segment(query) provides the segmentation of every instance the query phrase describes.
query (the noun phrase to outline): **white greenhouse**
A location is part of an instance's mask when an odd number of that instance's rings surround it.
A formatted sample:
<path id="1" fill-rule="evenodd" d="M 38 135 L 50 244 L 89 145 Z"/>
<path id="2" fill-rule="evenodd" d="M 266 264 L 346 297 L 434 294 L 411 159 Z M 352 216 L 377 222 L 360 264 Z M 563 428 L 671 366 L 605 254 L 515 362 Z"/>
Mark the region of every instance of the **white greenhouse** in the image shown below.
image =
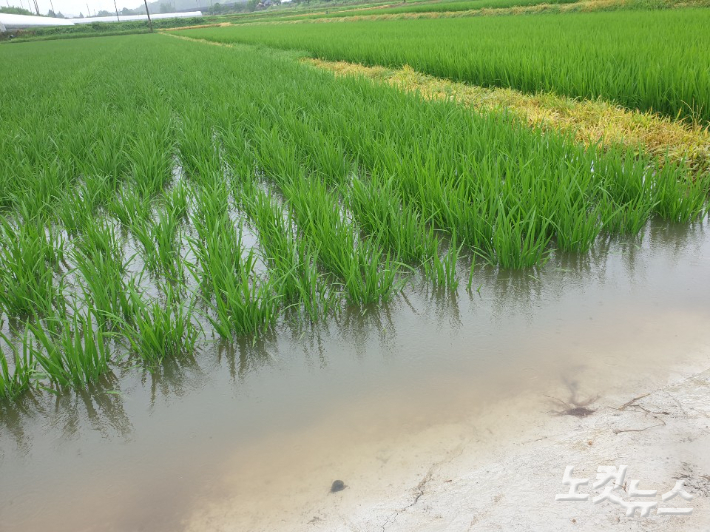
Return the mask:
<path id="1" fill-rule="evenodd" d="M 67 19 L 47 17 L 22 15 L 8 14 L 0 13 L 0 32 L 46 27 L 65 26 L 70 26 L 78 24 L 88 24 L 96 22 L 107 23 L 111 23 L 127 21 L 139 21 L 148 20 L 147 15 L 124 15 L 105 17 L 95 17 Z M 156 14 L 151 14 L 151 19 L 155 20 L 164 19 L 187 18 L 195 18 L 203 16 L 202 12 L 198 11 L 193 12 Z"/>
<path id="2" fill-rule="evenodd" d="M 103 17 L 74 18 L 69 20 L 75 24 L 89 24 L 95 22 L 103 22 L 105 23 L 121 21 L 139 21 L 148 20 L 147 15 L 119 15 L 118 18 L 115 16 Z M 155 14 L 151 14 L 151 20 L 181 18 L 188 18 L 203 17 L 202 12 L 198 11 L 193 12 Z"/>
<path id="3" fill-rule="evenodd" d="M 0 32 L 43 27 L 62 26 L 70 26 L 74 23 L 65 19 L 48 17 L 8 14 L 0 13 Z"/>

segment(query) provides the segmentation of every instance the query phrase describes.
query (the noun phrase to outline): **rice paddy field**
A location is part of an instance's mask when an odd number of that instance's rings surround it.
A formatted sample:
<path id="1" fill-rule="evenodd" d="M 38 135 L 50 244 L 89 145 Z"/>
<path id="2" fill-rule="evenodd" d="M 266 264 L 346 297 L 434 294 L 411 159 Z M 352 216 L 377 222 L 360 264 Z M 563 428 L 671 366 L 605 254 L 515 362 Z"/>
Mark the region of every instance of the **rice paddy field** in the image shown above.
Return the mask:
<path id="1" fill-rule="evenodd" d="M 152 530 L 203 529 L 185 512 L 219 492 L 215 479 L 230 451 L 284 438 L 341 411 L 343 422 L 320 442 L 361 442 L 364 418 L 399 431 L 466 410 L 451 390 L 497 394 L 503 381 L 522 389 L 514 368 L 536 366 L 543 381 L 560 368 L 573 372 L 606 333 L 623 344 L 633 337 L 632 315 L 652 307 L 679 309 L 688 314 L 685 326 L 658 312 L 648 317 L 662 336 L 648 336 L 659 346 L 681 326 L 689 348 L 706 340 L 692 325 L 706 319 L 710 246 L 708 235 L 708 168 L 635 145 L 578 142 L 571 132 L 531 126 L 503 107 L 475 112 L 451 99 L 433 100 L 358 76 L 338 77 L 301 60 L 310 57 L 392 67 L 407 65 L 422 73 L 471 84 L 610 101 L 631 110 L 652 111 L 705 131 L 710 117 L 709 10 L 676 10 L 202 28 L 177 32 L 182 38 L 155 34 L 0 45 L 0 348 L 0 530 Z M 249 468 L 246 450 L 236 470 L 254 475 L 235 481 L 245 491 L 266 474 L 291 479 L 288 463 L 277 472 Z M 531 329 L 550 330 L 559 324 L 560 342 L 532 335 Z M 275 529 L 254 517 L 235 529 Z M 297 484 L 268 483 L 262 489 L 293 489 Z M 627 364 L 643 360 L 643 352 L 631 350 Z M 116 493 L 115 505 L 99 499 L 106 491 Z M 579 335 L 587 349 L 567 349 Z M 96 508 L 94 513 L 79 511 L 78 500 Z M 662 354 L 647 355 L 665 368 Z"/>
<path id="2" fill-rule="evenodd" d="M 517 8 L 542 5 L 551 6 L 575 3 L 579 0 L 568 0 L 543 2 L 543 0 L 484 0 L 444 1 L 416 0 L 397 4 L 351 5 L 334 8 L 327 6 L 310 9 L 288 10 L 265 13 L 258 12 L 249 14 L 226 17 L 232 24 L 247 24 L 261 22 L 278 22 L 315 21 L 325 19 L 401 15 L 434 14 L 441 13 L 453 14 L 464 12 L 473 12 L 483 10 Z"/>
<path id="3" fill-rule="evenodd" d="M 549 12 L 549 13 L 629 10 L 653 10 L 695 7 L 708 7 L 708 0 L 688 0 L 682 3 L 672 0 L 526 0 L 411 0 L 409 2 L 387 3 L 346 3 L 331 2 L 316 4 L 280 5 L 277 9 L 207 18 L 205 22 L 227 22 L 233 25 L 267 23 L 326 22 L 338 21 L 431 18 L 445 18 Z"/>
<path id="4" fill-rule="evenodd" d="M 219 42 L 258 43 L 280 48 L 304 50 L 318 58 L 397 67 L 407 65 L 420 72 L 482 86 L 510 87 L 529 92 L 542 91 L 589 99 L 601 97 L 627 107 L 701 120 L 706 124 L 710 117 L 707 103 L 710 92 L 710 61 L 705 51 L 710 45 L 706 28 L 710 20 L 708 9 L 682 10 L 535 15 L 533 24 L 529 16 L 473 17 L 450 20 L 446 19 L 375 21 L 324 25 L 296 24 L 284 26 L 273 25 L 187 30 L 184 35 Z"/>

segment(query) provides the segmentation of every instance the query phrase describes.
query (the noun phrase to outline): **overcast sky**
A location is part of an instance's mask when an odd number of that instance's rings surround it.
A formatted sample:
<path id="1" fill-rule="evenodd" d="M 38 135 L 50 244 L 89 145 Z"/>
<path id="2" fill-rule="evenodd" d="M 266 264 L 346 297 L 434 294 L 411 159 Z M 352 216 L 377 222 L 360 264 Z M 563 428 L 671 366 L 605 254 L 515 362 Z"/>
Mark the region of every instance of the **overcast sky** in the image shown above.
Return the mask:
<path id="1" fill-rule="evenodd" d="M 52 3 L 56 12 L 61 12 L 65 15 L 73 15 L 78 16 L 81 12 L 87 17 L 87 3 L 92 15 L 101 10 L 115 12 L 113 0 L 37 0 L 40 12 L 45 15 L 51 8 Z M 10 6 L 17 7 L 23 7 L 34 12 L 34 0 L 0 0 L 0 5 L 4 7 Z M 124 6 L 132 9 L 142 4 L 142 0 L 115 0 L 120 11 Z"/>

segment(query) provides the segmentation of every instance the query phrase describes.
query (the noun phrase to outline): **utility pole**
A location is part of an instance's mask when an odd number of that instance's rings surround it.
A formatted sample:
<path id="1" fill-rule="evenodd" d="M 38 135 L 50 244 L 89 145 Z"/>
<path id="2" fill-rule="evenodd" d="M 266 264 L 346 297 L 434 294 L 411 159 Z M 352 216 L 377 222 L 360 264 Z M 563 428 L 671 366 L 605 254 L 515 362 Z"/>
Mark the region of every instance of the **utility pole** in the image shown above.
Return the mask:
<path id="1" fill-rule="evenodd" d="M 150 15 L 147 3 L 147 0 L 144 0 L 144 2 L 149 23 L 150 31 L 152 34 L 153 30 L 152 21 Z"/>
<path id="2" fill-rule="evenodd" d="M 87 11 L 88 15 L 86 16 L 91 17 L 91 13 L 88 3 L 86 5 L 87 7 Z"/>
<path id="3" fill-rule="evenodd" d="M 56 18 L 56 13 L 54 9 L 52 0 L 50 0 L 50 4 L 52 12 Z"/>
<path id="4" fill-rule="evenodd" d="M 116 0 L 114 0 L 114 4 L 117 18 L 117 21 L 120 22 L 119 13 L 117 7 Z"/>
<path id="5" fill-rule="evenodd" d="M 34 3 L 37 16 L 41 16 L 40 13 L 38 5 L 37 0 L 34 0 Z"/>

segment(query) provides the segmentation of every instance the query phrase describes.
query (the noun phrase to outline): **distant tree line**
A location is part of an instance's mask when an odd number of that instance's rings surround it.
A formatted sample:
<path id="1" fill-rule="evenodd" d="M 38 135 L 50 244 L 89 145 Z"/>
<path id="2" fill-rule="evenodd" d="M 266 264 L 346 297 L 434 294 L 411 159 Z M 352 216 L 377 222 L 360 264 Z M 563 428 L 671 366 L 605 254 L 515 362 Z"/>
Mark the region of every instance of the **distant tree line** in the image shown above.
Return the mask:
<path id="1" fill-rule="evenodd" d="M 23 8 L 15 7 L 0 7 L 0 13 L 20 15 L 25 15 L 36 16 L 36 14 L 30 11 Z"/>

